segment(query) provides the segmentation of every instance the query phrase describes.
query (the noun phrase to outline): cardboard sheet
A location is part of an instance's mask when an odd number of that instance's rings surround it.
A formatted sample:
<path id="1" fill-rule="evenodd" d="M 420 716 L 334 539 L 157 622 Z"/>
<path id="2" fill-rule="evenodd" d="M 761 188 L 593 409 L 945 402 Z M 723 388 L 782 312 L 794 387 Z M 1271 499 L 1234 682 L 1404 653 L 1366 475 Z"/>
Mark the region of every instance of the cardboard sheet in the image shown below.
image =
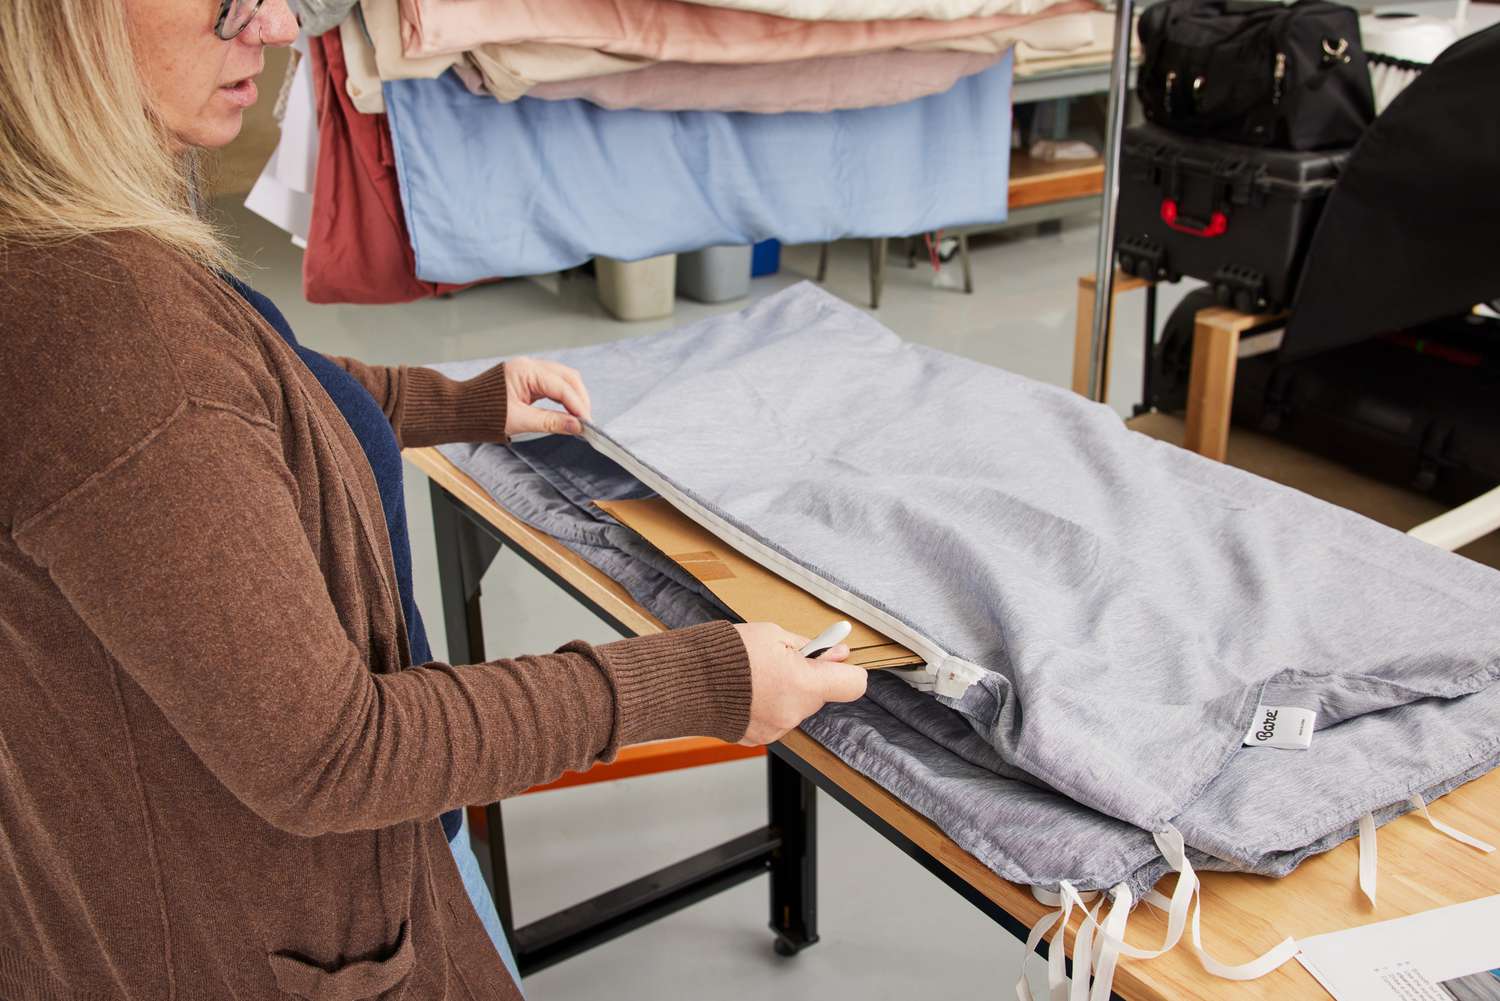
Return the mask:
<path id="1" fill-rule="evenodd" d="M 801 635 L 813 637 L 839 618 L 850 620 L 853 630 L 847 641 L 852 653 L 848 662 L 873 669 L 917 666 L 922 663 L 921 658 L 883 634 L 847 616 L 733 549 L 660 498 L 629 501 L 595 501 L 597 506 L 644 537 L 652 545 L 704 584 L 717 597 L 745 621 L 770 621 Z"/>

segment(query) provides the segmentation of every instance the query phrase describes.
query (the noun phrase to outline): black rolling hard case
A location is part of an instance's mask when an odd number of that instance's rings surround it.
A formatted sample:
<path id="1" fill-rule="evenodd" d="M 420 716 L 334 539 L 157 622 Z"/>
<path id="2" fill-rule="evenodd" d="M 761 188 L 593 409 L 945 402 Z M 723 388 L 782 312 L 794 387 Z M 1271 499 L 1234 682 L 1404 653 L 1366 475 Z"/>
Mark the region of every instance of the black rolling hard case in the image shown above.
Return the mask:
<path id="1" fill-rule="evenodd" d="M 1460 504 L 1500 484 L 1500 319 L 1460 314 L 1290 361 L 1280 351 L 1239 360 L 1234 391 L 1232 421 L 1381 479 L 1427 493 L 1449 504 Z M 1190 291 L 1167 320 L 1153 357 L 1152 406 L 1167 413 L 1186 409 L 1196 312 L 1214 304 L 1208 289 Z"/>
<path id="2" fill-rule="evenodd" d="M 1427 493 L 1449 504 L 1460 504 L 1500 484 L 1500 320 L 1469 315 L 1452 317 L 1293 361 L 1282 361 L 1274 354 L 1245 360 L 1235 384 L 1234 422 L 1251 427 L 1385 480 Z"/>
<path id="3" fill-rule="evenodd" d="M 1304 152 L 1236 144 L 1181 135 L 1150 123 L 1127 128 L 1123 141 L 1116 245 L 1120 269 L 1142 278 L 1174 281 L 1185 275 L 1208 282 L 1220 303 L 1247 312 L 1272 312 L 1284 309 L 1291 301 L 1304 254 L 1319 215 L 1347 157 L 1347 150 Z"/>

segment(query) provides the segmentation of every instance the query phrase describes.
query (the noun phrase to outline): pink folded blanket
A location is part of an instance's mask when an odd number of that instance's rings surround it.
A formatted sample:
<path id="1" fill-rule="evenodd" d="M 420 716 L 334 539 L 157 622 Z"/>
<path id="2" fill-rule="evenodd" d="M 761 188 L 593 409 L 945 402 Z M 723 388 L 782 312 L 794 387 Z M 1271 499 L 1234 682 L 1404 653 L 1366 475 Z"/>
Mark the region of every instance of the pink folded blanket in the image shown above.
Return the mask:
<path id="1" fill-rule="evenodd" d="M 403 49 L 409 57 L 461 52 L 492 43 L 551 42 L 659 61 L 726 64 L 786 62 L 822 56 L 850 55 L 990 34 L 1034 20 L 1098 7 L 1088 0 L 1068 0 L 1031 15 L 1008 14 L 942 21 L 910 18 L 874 21 L 801 21 L 764 14 L 668 0 L 401 0 Z"/>
<path id="2" fill-rule="evenodd" d="M 690 110 L 738 111 L 762 113 L 819 112 L 896 104 L 949 90 L 959 79 L 987 69 L 1003 57 L 997 53 L 894 51 L 847 56 L 821 57 L 784 63 L 736 65 L 662 62 L 634 71 L 537 85 L 529 92 L 532 97 L 549 100 L 583 99 L 607 109 Z"/>
<path id="3" fill-rule="evenodd" d="M 1014 14 L 1034 13 L 1047 5 L 1047 0 L 691 0 L 702 5 L 752 11 L 802 20 L 835 20 L 852 21 L 881 20 L 912 17 L 946 20 L 1003 13 Z"/>

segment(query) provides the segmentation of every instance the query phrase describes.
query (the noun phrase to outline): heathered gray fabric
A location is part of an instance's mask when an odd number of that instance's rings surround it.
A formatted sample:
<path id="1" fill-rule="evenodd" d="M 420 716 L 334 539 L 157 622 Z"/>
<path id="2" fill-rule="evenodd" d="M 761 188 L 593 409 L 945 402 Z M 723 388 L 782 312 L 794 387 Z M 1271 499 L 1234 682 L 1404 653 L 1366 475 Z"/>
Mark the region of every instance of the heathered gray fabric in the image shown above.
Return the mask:
<path id="1" fill-rule="evenodd" d="M 1308 856 L 1328 849 L 1353 836 L 1358 816 L 1372 811 L 1382 823 L 1408 811 L 1412 792 L 1430 800 L 1500 765 L 1500 686 L 1493 685 L 1477 693 L 1452 700 L 1425 699 L 1346 721 L 1316 734 L 1308 751 L 1248 748 L 1236 755 L 1192 807 L 1173 821 L 1190 845 L 1243 869 L 1276 876 L 1285 875 Z"/>
<path id="2" fill-rule="evenodd" d="M 871 675 L 871 697 L 843 706 L 828 706 L 802 727 L 841 759 L 932 820 L 946 834 L 999 875 L 1014 882 L 1053 888 L 1066 879 L 1081 890 L 1107 889 L 1125 881 L 1137 900 L 1169 870 L 1149 833 L 1086 808 L 1057 793 L 980 768 L 929 738 L 923 726 L 913 724 L 914 716 L 898 717 L 885 708 L 887 698 L 914 699 L 905 709 L 918 709 L 920 721 L 945 728 L 955 734 L 966 727 L 956 714 L 891 677 Z"/>
<path id="3" fill-rule="evenodd" d="M 633 598 L 674 629 L 728 616 L 728 612 L 696 580 L 654 550 L 636 534 L 593 507 L 580 505 L 557 491 L 544 477 L 503 446 L 457 444 L 443 446 L 440 450 L 485 488 L 504 507 L 527 523 L 551 535 L 592 564 L 619 581 Z M 627 491 L 620 493 L 601 490 L 596 499 L 619 499 L 652 495 L 633 479 L 621 473 Z M 583 446 L 583 450 L 602 464 L 609 461 Z"/>
<path id="4" fill-rule="evenodd" d="M 1500 675 L 1500 625 L 1491 613 L 1500 594 L 1496 573 L 1288 489 L 1128 431 L 1111 411 L 1067 392 L 943 353 L 904 343 L 863 313 L 810 286 L 797 286 L 734 314 L 663 334 L 568 352 L 590 380 L 598 431 L 687 497 L 833 583 L 892 614 L 955 656 L 984 668 L 984 676 L 958 704 L 1007 762 L 1085 804 L 1153 831 L 1185 811 L 1236 751 L 1268 681 L 1276 703 L 1316 707 L 1322 725 L 1429 696 L 1451 697 L 1480 689 Z"/>
<path id="5" fill-rule="evenodd" d="M 1138 898 L 1166 869 L 1143 832 L 1047 792 L 1034 778 L 1013 771 L 958 713 L 884 675 L 875 675 L 866 701 L 829 707 L 805 725 L 808 732 L 842 759 L 927 817 L 984 864 L 1016 881 L 1055 888 L 1062 872 L 1081 889 L 1107 888 L 1125 880 Z M 1282 796 L 1283 786 L 1306 786 L 1323 803 L 1386 779 L 1381 756 L 1370 754 L 1361 732 L 1402 715 L 1401 731 L 1426 737 L 1391 749 L 1416 774 L 1437 774 L 1469 752 L 1477 764 L 1430 786 L 1416 785 L 1429 801 L 1494 767 L 1495 701 L 1500 688 L 1461 698 L 1465 712 L 1450 723 L 1421 718 L 1447 703 L 1428 701 L 1352 721 L 1318 734 L 1316 755 L 1253 749 L 1234 758 L 1189 815 L 1175 820 L 1190 839 L 1225 857 L 1219 859 L 1195 848 L 1189 853 L 1195 867 L 1286 875 L 1308 856 L 1333 848 L 1356 833 L 1352 821 L 1303 845 L 1299 839 L 1315 828 L 1296 812 L 1307 800 Z M 579 541 L 599 537 L 593 524 L 604 517 L 589 500 L 646 497 L 651 492 L 618 466 L 576 439 L 547 438 L 505 447 L 445 446 L 443 450 L 480 480 L 502 504 L 534 526 L 558 538 L 615 579 L 670 626 L 685 626 L 724 614 L 683 584 L 661 580 L 664 558 L 631 531 L 609 533 L 606 546 Z M 1386 785 L 1391 804 L 1375 813 L 1381 825 L 1407 811 L 1406 789 Z M 1434 851 L 1459 850 L 1434 833 Z M 1261 764 L 1308 766 L 1274 770 L 1246 767 Z"/>
<path id="6" fill-rule="evenodd" d="M 869 699 L 829 706 L 805 724 L 806 731 L 835 754 L 926 817 L 993 871 L 1017 882 L 1054 888 L 1064 877 L 1082 890 L 1103 889 L 1127 881 L 1137 899 L 1168 870 L 1146 832 L 1081 806 L 1010 770 L 959 714 L 887 675 L 872 676 Z M 546 438 L 504 446 L 448 445 L 440 449 L 478 481 L 508 510 L 559 540 L 615 579 L 668 626 L 679 627 L 728 615 L 679 580 L 666 579 L 663 569 L 674 565 L 635 534 L 590 505 L 591 499 L 621 499 L 654 496 L 633 477 L 577 439 Z M 600 532 L 601 520 L 616 529 Z"/>
<path id="7" fill-rule="evenodd" d="M 911 692 L 897 715 L 929 743 L 842 739 L 829 722 L 818 734 L 833 750 L 926 814 L 988 864 L 1023 882 L 1050 884 L 1061 870 L 1082 886 L 1108 886 L 1141 870 L 1124 862 L 1142 831 L 1094 832 L 1069 865 L 1026 854 L 1026 845 L 1097 817 L 1068 796 L 1152 830 L 1175 821 L 1201 865 L 1283 874 L 1307 855 L 1346 840 L 1361 813 L 1395 816 L 1411 790 L 1440 791 L 1495 765 L 1500 706 L 1496 704 L 1496 574 L 1315 500 L 1126 431 L 1107 409 L 982 365 L 901 343 L 860 312 L 804 285 L 732 314 L 666 334 L 560 353 L 588 379 L 600 428 L 695 499 L 832 581 L 888 610 L 990 673 L 957 704 L 985 741 L 912 708 L 938 704 Z M 1024 798 L 1027 820 L 967 815 L 961 785 L 936 781 L 956 766 L 931 759 L 937 746 L 976 770 L 1064 803 Z M 1309 753 L 1239 747 L 1265 682 L 1268 703 L 1318 708 L 1320 728 Z M 568 452 L 580 443 L 547 441 L 516 446 L 543 478 L 579 501 L 628 488 Z M 1002 844 L 965 843 L 964 829 L 989 830 Z M 438 366 L 461 378 L 491 362 Z M 501 449 L 479 448 L 467 460 L 481 467 Z M 1449 726 L 1454 711 L 1472 722 Z"/>
<path id="8" fill-rule="evenodd" d="M 1036 794 L 1042 787 L 1032 778 L 1014 773 L 954 712 L 884 676 L 875 677 L 866 703 L 830 707 L 806 724 L 815 739 L 933 821 L 984 864 L 1020 882 L 1054 887 L 1061 872 L 1082 889 L 1109 887 L 1124 879 L 1138 896 L 1166 869 L 1141 831 L 1103 817 L 1064 798 Z M 588 501 L 649 496 L 650 492 L 615 464 L 574 439 L 550 438 L 517 444 L 516 448 L 454 446 L 443 449 L 480 479 L 506 507 L 560 539 L 615 578 L 671 626 L 687 625 L 720 614 L 709 602 L 692 597 L 681 584 L 658 582 L 663 558 L 628 530 L 607 536 L 631 550 L 579 542 L 583 538 L 599 538 L 592 524 L 604 517 Z M 1233 760 L 1242 765 L 1269 754 L 1268 762 L 1327 766 L 1271 775 L 1273 787 L 1233 766 L 1216 779 L 1193 814 L 1229 822 L 1202 826 L 1190 816 L 1176 818 L 1189 837 L 1226 856 L 1222 860 L 1193 849 L 1193 864 L 1202 869 L 1246 869 L 1274 876 L 1286 875 L 1307 856 L 1330 849 L 1355 834 L 1353 822 L 1302 846 L 1297 840 L 1308 825 L 1293 812 L 1301 800 L 1281 797 L 1282 785 L 1311 783 L 1322 802 L 1382 777 L 1379 766 L 1353 736 L 1379 718 L 1371 716 L 1319 734 L 1318 755 L 1253 750 Z M 1403 757 L 1426 753 L 1425 768 L 1442 772 L 1452 744 L 1460 749 L 1467 739 L 1481 755 L 1495 728 L 1495 717 L 1478 710 L 1466 715 L 1475 731 L 1423 720 L 1414 728 L 1428 737 L 1395 751 Z M 1456 776 L 1423 789 L 1429 800 L 1495 766 L 1489 757 Z M 1392 805 L 1376 812 L 1381 824 L 1407 811 L 1404 788 L 1392 791 Z M 1497 690 L 1458 700 L 1475 710 Z M 1393 713 L 1426 712 L 1444 703 L 1426 702 Z M 1245 848 L 1247 834 L 1268 844 L 1264 851 Z M 1037 788 L 1016 789 L 1015 778 Z M 1434 850 L 1455 850 L 1439 839 Z"/>

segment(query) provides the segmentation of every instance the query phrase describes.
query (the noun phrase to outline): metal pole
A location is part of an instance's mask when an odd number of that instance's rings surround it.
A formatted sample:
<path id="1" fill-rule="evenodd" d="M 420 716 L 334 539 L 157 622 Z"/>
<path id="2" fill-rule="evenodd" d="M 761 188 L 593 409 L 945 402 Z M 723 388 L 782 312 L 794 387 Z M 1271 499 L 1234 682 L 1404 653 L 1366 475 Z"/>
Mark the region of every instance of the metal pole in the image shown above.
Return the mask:
<path id="1" fill-rule="evenodd" d="M 1134 0 L 1116 0 L 1116 15 L 1104 152 L 1105 168 L 1102 213 L 1096 262 L 1096 281 L 1089 361 L 1088 394 L 1090 399 L 1101 400 L 1106 388 L 1103 383 L 1113 298 L 1114 265 L 1113 260 L 1119 180 L 1118 176 L 1121 140 L 1128 97 L 1129 70 L 1133 31 Z"/>

